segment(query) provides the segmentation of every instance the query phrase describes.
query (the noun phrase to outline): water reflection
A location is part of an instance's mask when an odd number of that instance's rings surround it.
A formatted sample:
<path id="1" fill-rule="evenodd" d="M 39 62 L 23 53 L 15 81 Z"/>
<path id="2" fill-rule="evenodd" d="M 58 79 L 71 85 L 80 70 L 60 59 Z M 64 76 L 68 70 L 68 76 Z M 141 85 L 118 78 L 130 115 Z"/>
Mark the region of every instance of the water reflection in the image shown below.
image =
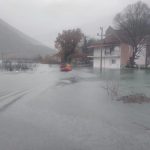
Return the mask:
<path id="1" fill-rule="evenodd" d="M 60 78 L 57 84 L 59 86 L 71 85 L 76 83 L 77 84 L 83 82 L 93 82 L 94 85 L 94 82 L 100 82 L 100 83 L 102 86 L 107 83 L 116 82 L 119 86 L 120 91 L 122 91 L 123 95 L 125 95 L 129 93 L 142 93 L 148 95 L 150 95 L 149 93 L 150 87 L 150 70 L 146 70 L 130 69 L 126 69 L 116 70 L 118 69 L 110 70 L 106 69 L 102 71 L 101 73 L 99 69 L 87 68 L 75 68 L 72 72 L 68 73 L 64 73 L 60 72 L 59 77 L 60 75 Z"/>

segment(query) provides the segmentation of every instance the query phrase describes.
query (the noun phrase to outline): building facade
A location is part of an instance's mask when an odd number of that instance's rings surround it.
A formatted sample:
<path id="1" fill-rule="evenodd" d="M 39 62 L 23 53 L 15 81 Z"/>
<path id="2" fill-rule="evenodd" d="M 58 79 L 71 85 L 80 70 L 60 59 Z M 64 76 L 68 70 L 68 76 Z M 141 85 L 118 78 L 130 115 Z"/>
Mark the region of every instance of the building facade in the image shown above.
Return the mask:
<path id="1" fill-rule="evenodd" d="M 90 47 L 93 51 L 93 57 L 92 55 L 93 61 L 93 67 L 95 68 L 99 68 L 114 69 L 119 69 L 128 65 L 129 59 L 132 55 L 132 51 L 133 53 L 131 46 L 120 41 L 119 37 L 117 32 L 119 31 L 113 29 L 112 27 L 109 27 L 106 32 L 105 37 L 103 40 L 99 41 L 99 43 L 91 45 Z M 141 51 L 140 50 L 139 56 L 135 61 L 138 66 L 145 66 L 146 63 L 148 59 L 147 56 L 147 46 L 144 46 Z"/>

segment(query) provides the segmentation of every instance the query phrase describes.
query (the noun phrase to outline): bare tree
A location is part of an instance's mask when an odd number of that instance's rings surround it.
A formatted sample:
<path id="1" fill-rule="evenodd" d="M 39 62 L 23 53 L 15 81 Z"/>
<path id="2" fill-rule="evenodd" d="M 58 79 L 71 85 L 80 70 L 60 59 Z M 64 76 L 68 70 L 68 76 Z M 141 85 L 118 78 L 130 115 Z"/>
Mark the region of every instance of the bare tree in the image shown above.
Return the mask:
<path id="1" fill-rule="evenodd" d="M 83 36 L 83 34 L 80 29 L 75 29 L 71 30 L 65 30 L 61 33 L 59 33 L 57 38 L 56 39 L 55 43 L 55 47 L 60 50 L 60 53 L 59 53 L 61 57 L 61 60 L 66 63 L 67 62 L 71 62 L 72 57 L 75 52 L 76 48 L 78 44 L 81 40 Z"/>
<path id="2" fill-rule="evenodd" d="M 147 4 L 144 3 L 140 1 L 139 2 L 129 5 L 120 13 L 116 15 L 115 20 L 114 18 L 117 27 L 120 31 L 121 35 L 121 37 L 120 37 L 122 41 L 128 44 L 132 47 L 133 52 L 131 58 L 130 56 L 129 64 L 132 68 L 135 64 L 135 59 L 137 59 L 145 44 L 145 39 L 148 34 L 150 34 L 150 9 Z"/>
<path id="3" fill-rule="evenodd" d="M 106 90 L 107 94 L 110 98 L 112 100 L 118 99 L 118 97 L 122 96 L 119 94 L 121 94 L 120 90 L 119 81 L 111 80 L 109 81 L 108 79 L 106 82 L 105 80 L 105 85 L 101 87 Z"/>

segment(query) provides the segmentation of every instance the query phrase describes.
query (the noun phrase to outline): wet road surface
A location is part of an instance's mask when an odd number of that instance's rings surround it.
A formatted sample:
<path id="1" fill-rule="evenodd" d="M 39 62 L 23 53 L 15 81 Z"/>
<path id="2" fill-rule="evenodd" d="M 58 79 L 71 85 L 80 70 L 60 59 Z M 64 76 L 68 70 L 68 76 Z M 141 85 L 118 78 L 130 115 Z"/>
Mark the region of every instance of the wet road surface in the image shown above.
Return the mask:
<path id="1" fill-rule="evenodd" d="M 58 67 L 51 67 L 44 65 L 40 65 L 35 72 L 11 73 L 7 72 L 0 73 L 0 149 L 3 150 L 148 150 L 150 147 L 150 104 L 124 104 L 120 102 L 110 100 L 106 92 L 102 87 L 104 83 L 104 78 L 108 80 L 113 78 L 119 80 L 119 85 L 126 85 L 121 89 L 128 90 L 135 88 L 134 92 L 137 90 L 148 93 L 150 89 L 149 77 L 149 73 L 139 72 L 126 73 L 126 72 L 121 73 L 115 72 L 107 73 L 101 76 L 97 71 L 96 73 L 91 70 L 85 69 L 76 69 L 68 73 L 60 72 Z"/>

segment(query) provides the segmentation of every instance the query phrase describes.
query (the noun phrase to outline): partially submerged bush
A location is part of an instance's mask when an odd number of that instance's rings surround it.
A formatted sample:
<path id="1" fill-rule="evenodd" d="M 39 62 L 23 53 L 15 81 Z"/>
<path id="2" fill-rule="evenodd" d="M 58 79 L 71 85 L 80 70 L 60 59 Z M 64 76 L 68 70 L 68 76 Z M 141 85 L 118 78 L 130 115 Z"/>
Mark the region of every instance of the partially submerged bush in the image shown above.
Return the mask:
<path id="1" fill-rule="evenodd" d="M 125 103 L 140 103 L 138 104 L 146 103 L 150 103 L 150 98 L 143 94 L 139 93 L 133 93 L 131 90 L 131 94 L 129 94 L 125 96 L 121 96 L 120 88 L 119 83 L 120 82 L 112 81 L 107 81 L 103 87 L 106 91 L 108 96 L 109 96 L 111 100 L 115 100 L 124 102 Z"/>
<path id="2" fill-rule="evenodd" d="M 150 98 L 143 94 L 137 94 L 139 93 L 131 95 L 125 96 L 123 96 L 117 99 L 119 101 L 123 101 L 125 103 L 140 103 L 138 104 L 146 103 L 150 103 Z"/>
<path id="3" fill-rule="evenodd" d="M 102 87 L 106 90 L 107 94 L 111 99 L 112 100 L 117 99 L 115 98 L 119 97 L 120 93 L 119 88 L 119 82 L 113 81 L 108 81 L 104 84 L 106 85 Z"/>

